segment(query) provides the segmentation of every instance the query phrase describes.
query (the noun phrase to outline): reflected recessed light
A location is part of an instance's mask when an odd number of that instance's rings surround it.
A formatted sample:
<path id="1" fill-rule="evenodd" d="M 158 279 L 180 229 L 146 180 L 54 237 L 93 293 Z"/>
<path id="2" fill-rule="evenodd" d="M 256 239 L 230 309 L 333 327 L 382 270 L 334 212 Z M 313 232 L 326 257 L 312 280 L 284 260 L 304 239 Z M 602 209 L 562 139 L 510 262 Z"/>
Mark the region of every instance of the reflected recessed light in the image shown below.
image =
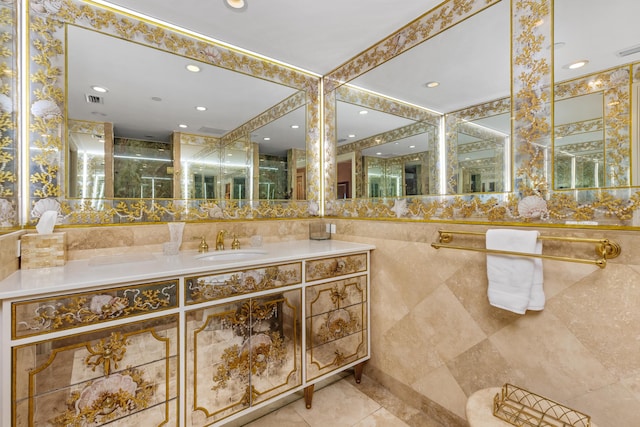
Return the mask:
<path id="1" fill-rule="evenodd" d="M 382 155 L 382 153 L 381 152 L 377 152 L 376 155 Z"/>
<path id="2" fill-rule="evenodd" d="M 415 145 L 410 145 L 409 148 L 413 149 L 414 147 L 415 149 Z"/>
<path id="3" fill-rule="evenodd" d="M 247 9 L 248 5 L 246 0 L 223 0 L 224 4 L 229 8 L 236 11 L 243 11 Z"/>
<path id="4" fill-rule="evenodd" d="M 228 157 L 232 157 L 234 155 L 232 153 L 228 153 L 227 155 Z"/>
<path id="5" fill-rule="evenodd" d="M 567 65 L 564 67 L 562 68 L 573 69 L 577 69 L 583 67 L 588 64 L 589 61 L 587 60 L 580 60 Z"/>
<path id="6" fill-rule="evenodd" d="M 294 129 L 298 129 L 299 127 L 299 125 L 291 125 L 291 128 Z"/>
<path id="7" fill-rule="evenodd" d="M 428 88 L 434 88 L 440 85 L 440 83 L 436 81 L 432 81 L 425 83 L 425 85 Z"/>
<path id="8" fill-rule="evenodd" d="M 354 134 L 349 134 L 348 137 L 350 138 L 354 138 L 357 136 Z"/>
<path id="9" fill-rule="evenodd" d="M 195 73 L 200 72 L 200 67 L 194 64 L 188 64 L 186 67 L 187 70 Z"/>
<path id="10" fill-rule="evenodd" d="M 104 93 L 108 92 L 108 90 L 107 88 L 95 85 L 91 87 L 94 91 L 102 93 Z"/>
<path id="11" fill-rule="evenodd" d="M 360 115 L 364 115 L 368 114 L 368 111 L 366 110 L 363 110 L 359 111 L 359 113 Z"/>
<path id="12" fill-rule="evenodd" d="M 207 109 L 207 107 L 201 106 L 196 106 L 196 108 L 195 106 L 196 110 L 201 111 L 206 111 Z"/>
<path id="13" fill-rule="evenodd" d="M 186 128 L 189 126 L 185 124 L 179 124 L 178 127 L 182 128 Z"/>
<path id="14" fill-rule="evenodd" d="M 263 139 L 264 141 L 268 141 L 272 138 L 268 137 L 264 137 Z"/>

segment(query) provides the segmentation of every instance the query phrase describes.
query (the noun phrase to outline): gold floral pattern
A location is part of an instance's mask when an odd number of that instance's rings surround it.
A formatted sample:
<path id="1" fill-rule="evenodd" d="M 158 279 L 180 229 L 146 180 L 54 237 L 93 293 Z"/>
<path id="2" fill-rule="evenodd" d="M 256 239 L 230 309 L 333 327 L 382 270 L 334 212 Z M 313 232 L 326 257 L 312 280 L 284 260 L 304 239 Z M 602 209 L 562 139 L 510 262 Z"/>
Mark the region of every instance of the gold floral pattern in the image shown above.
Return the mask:
<path id="1" fill-rule="evenodd" d="M 52 425 L 80 427 L 91 425 L 100 425 L 138 410 L 148 407 L 154 394 L 156 386 L 143 378 L 143 372 L 137 369 L 131 368 L 120 373 L 90 381 L 82 390 L 73 392 L 67 402 L 67 408 L 65 412 L 51 420 Z"/>
<path id="2" fill-rule="evenodd" d="M 16 129 L 14 100 L 16 92 L 15 39 L 15 9 L 4 3 L 0 7 L 0 74 L 2 78 L 0 82 L 0 198 L 12 199 L 16 194 L 15 184 L 17 180 L 16 171 L 17 167 L 15 154 L 17 150 L 15 134 Z M 4 215 L 0 210 L 0 226 L 7 226 L 16 224 L 15 215 L 9 215 L 8 209 Z M 2 205 L 9 206 L 11 202 L 6 199 Z"/>
<path id="3" fill-rule="evenodd" d="M 317 280 L 334 277 L 365 271 L 367 268 L 367 258 L 366 254 L 359 254 L 341 257 L 337 257 L 319 260 L 306 261 L 306 278 L 308 281 Z"/>
<path id="4" fill-rule="evenodd" d="M 301 283 L 301 263 L 274 266 L 223 275 L 185 278 L 187 293 L 187 301 L 194 303 L 207 301 L 264 290 Z"/>
<path id="5" fill-rule="evenodd" d="M 22 337 L 92 324 L 100 323 L 120 318 L 143 314 L 171 308 L 177 306 L 177 281 L 170 281 L 104 291 L 97 293 L 86 293 L 60 298 L 46 299 L 16 303 L 12 306 L 14 313 L 20 313 L 13 316 L 14 328 L 14 337 Z M 27 317 L 29 312 L 34 313 L 32 318 Z"/>

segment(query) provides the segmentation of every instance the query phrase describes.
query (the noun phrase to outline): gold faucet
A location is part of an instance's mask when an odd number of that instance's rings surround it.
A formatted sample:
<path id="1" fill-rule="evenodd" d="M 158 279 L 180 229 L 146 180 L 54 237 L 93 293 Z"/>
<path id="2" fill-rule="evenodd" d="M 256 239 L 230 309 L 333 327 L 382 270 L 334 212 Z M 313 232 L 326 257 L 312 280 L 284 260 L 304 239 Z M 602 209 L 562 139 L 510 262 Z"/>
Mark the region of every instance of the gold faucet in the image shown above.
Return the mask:
<path id="1" fill-rule="evenodd" d="M 231 248 L 235 250 L 236 249 L 240 249 L 240 243 L 238 239 L 236 234 L 234 232 L 233 236 L 233 240 L 232 243 Z"/>
<path id="2" fill-rule="evenodd" d="M 220 230 L 217 235 L 216 240 L 216 250 L 224 250 L 224 236 L 226 232 L 225 230 Z"/>
<path id="3" fill-rule="evenodd" d="M 204 253 L 208 252 L 208 245 L 206 241 L 204 236 L 202 236 L 198 251 L 200 253 Z"/>

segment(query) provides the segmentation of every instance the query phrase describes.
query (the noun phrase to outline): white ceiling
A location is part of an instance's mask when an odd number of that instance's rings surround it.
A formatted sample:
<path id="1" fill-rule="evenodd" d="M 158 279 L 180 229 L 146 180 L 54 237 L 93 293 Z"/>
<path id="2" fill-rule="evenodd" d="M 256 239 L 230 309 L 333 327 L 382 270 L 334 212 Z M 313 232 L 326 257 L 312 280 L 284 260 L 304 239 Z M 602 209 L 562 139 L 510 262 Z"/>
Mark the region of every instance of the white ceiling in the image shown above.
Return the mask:
<path id="1" fill-rule="evenodd" d="M 437 5 L 441 0 L 325 0 L 247 0 L 248 8 L 240 13 L 225 6 L 222 0 L 113 0 L 108 3 L 126 8 L 196 32 L 218 40 L 318 74 L 323 75 L 350 59 Z"/>

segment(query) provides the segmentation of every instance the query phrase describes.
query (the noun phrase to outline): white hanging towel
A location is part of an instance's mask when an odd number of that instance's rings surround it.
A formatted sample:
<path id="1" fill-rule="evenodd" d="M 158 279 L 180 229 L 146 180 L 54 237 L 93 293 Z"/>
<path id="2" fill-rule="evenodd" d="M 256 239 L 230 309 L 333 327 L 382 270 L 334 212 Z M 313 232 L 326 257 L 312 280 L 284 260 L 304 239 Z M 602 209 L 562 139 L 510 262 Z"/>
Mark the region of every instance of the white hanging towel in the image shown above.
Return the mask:
<path id="1" fill-rule="evenodd" d="M 543 277 L 541 259 L 518 256 L 487 254 L 488 298 L 491 305 L 506 310 L 520 314 L 524 314 L 527 309 L 542 310 L 544 306 L 544 294 L 542 286 Z M 538 231 L 532 231 L 502 229 L 493 229 L 486 232 L 486 248 L 490 249 L 537 254 L 541 254 L 542 250 L 541 242 L 538 242 Z"/>

